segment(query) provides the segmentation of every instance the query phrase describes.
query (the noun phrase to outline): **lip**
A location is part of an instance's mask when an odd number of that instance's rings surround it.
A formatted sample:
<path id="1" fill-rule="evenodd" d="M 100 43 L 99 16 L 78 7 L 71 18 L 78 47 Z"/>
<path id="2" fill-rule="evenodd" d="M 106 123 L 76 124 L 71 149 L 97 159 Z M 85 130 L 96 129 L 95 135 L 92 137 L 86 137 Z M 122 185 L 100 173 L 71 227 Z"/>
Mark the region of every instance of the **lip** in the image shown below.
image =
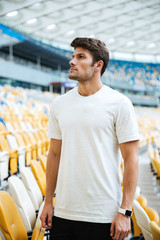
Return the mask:
<path id="1" fill-rule="evenodd" d="M 74 68 L 70 68 L 70 71 L 76 71 L 78 70 Z"/>

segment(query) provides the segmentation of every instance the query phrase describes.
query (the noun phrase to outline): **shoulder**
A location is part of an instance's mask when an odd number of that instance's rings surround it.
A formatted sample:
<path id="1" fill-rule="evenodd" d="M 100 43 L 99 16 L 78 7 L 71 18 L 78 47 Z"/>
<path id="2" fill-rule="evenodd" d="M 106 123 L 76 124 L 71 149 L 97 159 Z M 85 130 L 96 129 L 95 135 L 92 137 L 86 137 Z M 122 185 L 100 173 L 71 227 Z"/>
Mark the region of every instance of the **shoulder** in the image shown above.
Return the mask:
<path id="1" fill-rule="evenodd" d="M 125 95 L 116 90 L 113 89 L 107 86 L 104 86 L 104 91 L 111 100 L 117 105 L 121 105 L 126 103 L 128 104 L 132 104 L 129 98 Z"/>
<path id="2" fill-rule="evenodd" d="M 74 95 L 75 89 L 74 87 L 73 89 L 62 95 L 57 96 L 51 103 L 51 110 L 55 109 L 56 107 L 56 109 L 60 108 L 65 105 L 66 102 L 71 101 L 72 101 L 72 96 Z"/>
<path id="3" fill-rule="evenodd" d="M 73 89 L 62 95 L 60 95 L 53 100 L 52 103 L 52 104 L 56 105 L 54 104 L 58 104 L 62 102 L 62 103 L 71 97 L 72 97 L 73 93 L 74 95 L 75 89 L 74 87 Z"/>

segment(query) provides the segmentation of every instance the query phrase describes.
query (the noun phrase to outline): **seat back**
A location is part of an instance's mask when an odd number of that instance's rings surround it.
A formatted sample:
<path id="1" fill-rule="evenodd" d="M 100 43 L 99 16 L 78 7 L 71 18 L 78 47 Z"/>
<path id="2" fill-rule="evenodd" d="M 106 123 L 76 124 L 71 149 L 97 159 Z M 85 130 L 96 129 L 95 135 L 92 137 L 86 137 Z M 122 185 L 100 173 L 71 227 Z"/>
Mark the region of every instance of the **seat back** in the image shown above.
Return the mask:
<path id="1" fill-rule="evenodd" d="M 19 214 L 15 204 L 9 193 L 8 193 L 4 191 L 0 191 L 0 229 L 7 240 L 26 240 L 28 239 L 25 227 Z"/>
<path id="2" fill-rule="evenodd" d="M 10 152 L 10 148 L 7 140 L 3 134 L 0 134 L 0 147 L 2 151 L 6 151 Z"/>
<path id="3" fill-rule="evenodd" d="M 6 136 L 11 150 L 15 150 L 16 148 L 16 151 L 19 147 L 16 140 L 15 136 L 14 136 L 10 134 L 9 134 Z"/>
<path id="4" fill-rule="evenodd" d="M 39 159 L 42 167 L 44 171 L 45 173 L 46 171 L 47 157 L 48 156 L 43 155 L 39 155 Z"/>
<path id="5" fill-rule="evenodd" d="M 9 122 L 5 122 L 8 132 L 9 131 L 13 133 L 15 132 L 15 131 L 11 123 Z"/>
<path id="6" fill-rule="evenodd" d="M 18 147 L 24 146 L 25 148 L 26 145 L 22 136 L 20 133 L 18 133 L 15 135 L 18 145 L 20 146 Z"/>
<path id="7" fill-rule="evenodd" d="M 4 124 L 0 121 L 0 131 L 6 131 L 6 128 Z"/>
<path id="8" fill-rule="evenodd" d="M 145 211 L 147 214 L 150 220 L 150 221 L 154 221 L 155 222 L 159 225 L 159 216 L 158 212 L 151 208 L 146 208 Z"/>
<path id="9" fill-rule="evenodd" d="M 36 225 L 33 232 L 31 240 L 43 240 L 45 232 L 45 230 L 46 229 L 42 228 L 41 223 L 41 221 L 37 224 Z"/>
<path id="10" fill-rule="evenodd" d="M 139 186 L 137 186 L 136 189 L 134 197 L 135 201 L 140 195 L 140 191 L 141 191 Z"/>
<path id="11" fill-rule="evenodd" d="M 160 240 L 160 228 L 156 222 L 152 221 L 151 220 L 150 224 L 153 237 L 154 240 Z"/>
<path id="12" fill-rule="evenodd" d="M 147 214 L 143 208 L 141 206 L 137 200 L 134 200 L 133 205 L 133 207 L 135 215 L 137 222 L 137 223 L 141 229 L 143 233 L 145 240 L 153 240 L 153 237 L 151 231 L 150 224 L 150 220 Z"/>
<path id="13" fill-rule="evenodd" d="M 11 176 L 8 180 L 9 189 L 11 193 L 13 199 L 16 205 L 20 215 L 22 219 L 25 226 L 27 232 L 28 231 L 33 230 L 36 220 L 36 215 L 34 207 L 25 187 L 22 181 L 16 176 Z"/>
<path id="14" fill-rule="evenodd" d="M 147 201 L 146 197 L 142 196 L 144 195 L 139 195 L 136 200 L 137 200 L 143 209 L 146 209 L 147 205 Z"/>
<path id="15" fill-rule="evenodd" d="M 45 195 L 46 189 L 46 179 L 45 172 L 44 172 L 42 167 L 38 161 L 34 160 L 32 160 L 31 163 L 31 169 L 33 173 L 41 191 L 43 196 Z"/>
<path id="16" fill-rule="evenodd" d="M 142 234 L 142 230 L 141 229 L 137 223 L 137 221 L 135 215 L 134 210 L 133 208 L 132 219 L 134 230 L 134 236 L 140 236 L 138 235 Z M 136 197 L 136 200 L 139 202 L 143 209 L 145 209 L 147 206 L 147 199 L 142 195 L 140 195 Z M 140 189 L 139 187 L 138 191 L 138 193 Z M 137 195 L 139 194 L 134 194 Z"/>
<path id="17" fill-rule="evenodd" d="M 0 181 L 2 181 L 6 178 L 8 177 L 8 172 L 9 158 L 9 153 L 6 151 L 1 152 L 0 150 Z"/>
<path id="18" fill-rule="evenodd" d="M 43 197 L 40 189 L 34 176 L 32 172 L 29 168 L 25 167 L 20 170 L 21 178 L 23 182 L 23 184 L 24 184 L 31 199 L 34 206 L 35 210 L 38 210 L 43 200 Z"/>

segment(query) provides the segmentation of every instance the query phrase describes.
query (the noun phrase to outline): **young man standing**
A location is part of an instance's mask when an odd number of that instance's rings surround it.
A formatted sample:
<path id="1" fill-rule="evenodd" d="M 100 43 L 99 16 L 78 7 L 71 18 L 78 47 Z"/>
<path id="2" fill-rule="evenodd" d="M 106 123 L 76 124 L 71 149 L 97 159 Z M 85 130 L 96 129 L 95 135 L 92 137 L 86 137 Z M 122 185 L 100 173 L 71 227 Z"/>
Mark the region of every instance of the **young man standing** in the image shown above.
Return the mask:
<path id="1" fill-rule="evenodd" d="M 45 203 L 43 211 L 41 215 L 42 226 L 46 228 L 51 227 L 51 239 L 58 240 L 105 240 L 110 239 L 121 240 L 128 236 L 130 229 L 130 218 L 134 196 L 138 175 L 138 133 L 135 115 L 133 107 L 129 99 L 120 93 L 102 84 L 101 77 L 107 67 L 109 59 L 109 53 L 104 43 L 98 40 L 91 38 L 77 38 L 72 41 L 71 46 L 74 47 L 74 53 L 70 62 L 70 66 L 69 78 L 79 82 L 78 87 L 59 97 L 54 100 L 51 107 L 48 135 L 51 139 L 51 143 L 47 162 L 46 179 L 47 183 Z M 121 155 L 124 157 L 123 198 L 122 194 L 119 174 L 120 168 Z M 52 217 L 53 213 L 52 200 L 56 188 L 56 199 L 53 220 Z"/>

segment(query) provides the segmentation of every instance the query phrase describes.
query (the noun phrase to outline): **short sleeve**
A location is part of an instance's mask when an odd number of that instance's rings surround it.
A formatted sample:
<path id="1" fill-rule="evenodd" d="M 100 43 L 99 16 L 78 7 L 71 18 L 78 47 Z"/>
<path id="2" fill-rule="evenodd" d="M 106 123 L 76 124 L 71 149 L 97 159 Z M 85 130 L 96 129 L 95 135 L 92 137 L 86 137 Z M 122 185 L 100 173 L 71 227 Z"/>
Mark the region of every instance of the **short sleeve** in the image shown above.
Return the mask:
<path id="1" fill-rule="evenodd" d="M 117 137 L 119 144 L 122 143 L 137 140 L 139 140 L 139 136 L 137 122 L 135 112 L 132 104 L 130 100 L 126 97 L 120 102 L 119 106 L 116 121 L 116 131 Z"/>
<path id="2" fill-rule="evenodd" d="M 51 106 L 49 119 L 48 134 L 47 134 L 49 138 L 59 139 L 60 140 L 62 139 L 61 132 L 58 121 L 56 118 L 54 109 L 55 111 L 55 106 L 53 103 Z"/>

